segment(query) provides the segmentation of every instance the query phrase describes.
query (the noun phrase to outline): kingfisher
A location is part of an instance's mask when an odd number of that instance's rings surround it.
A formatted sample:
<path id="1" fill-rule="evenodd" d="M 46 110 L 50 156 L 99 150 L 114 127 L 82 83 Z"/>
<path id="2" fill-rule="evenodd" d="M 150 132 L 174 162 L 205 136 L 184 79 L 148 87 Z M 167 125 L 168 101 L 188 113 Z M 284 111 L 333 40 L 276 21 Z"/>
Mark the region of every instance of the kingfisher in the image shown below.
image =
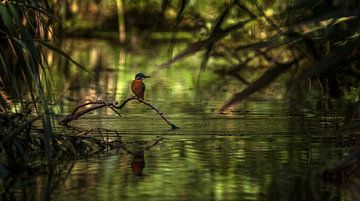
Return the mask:
<path id="1" fill-rule="evenodd" d="M 144 78 L 149 78 L 152 76 L 146 76 L 146 75 L 142 73 L 138 73 L 135 75 L 135 79 L 132 81 L 131 85 L 131 89 L 135 96 L 139 98 L 144 99 L 145 85 L 142 80 L 146 79 Z"/>

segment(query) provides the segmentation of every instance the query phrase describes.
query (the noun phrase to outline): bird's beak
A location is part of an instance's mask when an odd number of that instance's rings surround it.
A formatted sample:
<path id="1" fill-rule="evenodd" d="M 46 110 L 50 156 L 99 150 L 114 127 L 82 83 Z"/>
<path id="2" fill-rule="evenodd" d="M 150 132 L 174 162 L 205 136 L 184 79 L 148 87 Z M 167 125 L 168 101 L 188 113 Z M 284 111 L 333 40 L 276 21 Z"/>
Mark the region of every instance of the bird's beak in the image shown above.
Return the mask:
<path id="1" fill-rule="evenodd" d="M 144 76 L 144 78 L 150 78 L 152 76 Z"/>

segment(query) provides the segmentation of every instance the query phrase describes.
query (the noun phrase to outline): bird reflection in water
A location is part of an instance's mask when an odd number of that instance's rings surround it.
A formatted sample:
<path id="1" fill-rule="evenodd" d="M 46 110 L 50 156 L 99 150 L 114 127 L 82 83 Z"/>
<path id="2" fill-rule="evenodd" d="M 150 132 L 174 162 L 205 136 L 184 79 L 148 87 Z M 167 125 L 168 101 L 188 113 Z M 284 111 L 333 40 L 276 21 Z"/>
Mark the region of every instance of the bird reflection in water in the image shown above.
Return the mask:
<path id="1" fill-rule="evenodd" d="M 149 150 L 155 146 L 163 140 L 164 138 L 160 137 L 162 138 L 157 139 L 154 143 L 149 146 L 145 147 L 144 149 L 135 151 L 130 151 L 123 143 L 122 149 L 124 149 L 128 154 L 132 155 L 131 168 L 132 171 L 135 176 L 143 176 L 143 170 L 145 167 L 145 161 L 144 152 Z"/>
<path id="2" fill-rule="evenodd" d="M 104 136 L 101 139 L 91 138 L 91 140 L 96 142 L 97 145 L 101 145 L 97 151 L 93 153 L 101 153 L 105 151 L 116 150 L 116 154 L 118 151 L 123 150 L 132 156 L 131 167 L 132 172 L 137 176 L 143 176 L 143 170 L 145 167 L 145 162 L 144 153 L 152 148 L 161 142 L 164 138 L 159 136 L 150 146 L 144 147 L 132 149 L 131 150 L 127 147 L 127 143 L 123 142 L 118 132 L 113 130 L 101 128 L 91 129 L 90 130 L 86 129 L 85 130 L 77 127 L 67 126 L 79 133 L 88 137 L 97 135 Z M 118 138 L 116 140 L 110 141 L 104 140 L 109 138 L 109 136 L 116 134 Z M 148 143 L 148 141 L 138 141 L 130 144 L 135 144 L 139 146 L 143 145 Z"/>

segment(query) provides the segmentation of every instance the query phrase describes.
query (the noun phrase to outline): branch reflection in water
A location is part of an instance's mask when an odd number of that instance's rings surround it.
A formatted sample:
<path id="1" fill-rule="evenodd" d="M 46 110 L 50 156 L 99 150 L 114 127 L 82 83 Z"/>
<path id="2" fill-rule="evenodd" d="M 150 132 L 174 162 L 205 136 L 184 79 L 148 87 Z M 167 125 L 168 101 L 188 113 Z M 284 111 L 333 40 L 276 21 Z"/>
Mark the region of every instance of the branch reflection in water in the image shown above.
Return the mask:
<path id="1" fill-rule="evenodd" d="M 157 145 L 165 139 L 162 136 L 156 137 L 153 141 L 147 140 L 123 141 L 121 136 L 118 131 L 101 128 L 96 128 L 88 130 L 78 127 L 72 127 L 68 126 L 64 132 L 63 138 L 67 136 L 72 141 L 77 141 L 78 147 L 72 147 L 76 153 L 61 156 L 54 156 L 53 161 L 54 163 L 49 166 L 41 164 L 41 161 L 33 163 L 38 165 L 24 167 L 20 165 L 16 166 L 6 167 L 0 164 L 0 201 L 33 200 L 53 200 L 54 194 L 69 183 L 78 183 L 77 185 L 89 185 L 92 183 L 91 178 L 91 169 L 84 170 L 82 163 L 90 163 L 86 160 L 102 160 L 103 157 L 119 156 L 121 158 L 127 159 L 126 154 L 130 155 L 131 159 L 127 163 L 129 168 L 136 178 L 144 176 L 143 171 L 145 167 L 145 153 Z M 82 168 L 82 180 L 79 184 L 76 180 L 68 179 L 72 175 L 77 174 L 78 168 Z M 63 146 L 70 146 L 69 144 Z"/>

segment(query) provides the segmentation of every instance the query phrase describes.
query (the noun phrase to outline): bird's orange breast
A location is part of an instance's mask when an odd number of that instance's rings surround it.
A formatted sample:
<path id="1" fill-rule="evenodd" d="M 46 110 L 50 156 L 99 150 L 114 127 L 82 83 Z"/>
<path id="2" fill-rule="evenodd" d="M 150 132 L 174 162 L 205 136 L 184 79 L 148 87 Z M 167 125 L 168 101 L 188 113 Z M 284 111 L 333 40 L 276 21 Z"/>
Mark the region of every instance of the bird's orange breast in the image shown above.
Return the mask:
<path id="1" fill-rule="evenodd" d="M 143 82 L 140 80 L 133 80 L 131 84 L 131 89 L 134 94 L 139 98 L 143 98 L 142 99 L 144 98 L 144 93 Z"/>

